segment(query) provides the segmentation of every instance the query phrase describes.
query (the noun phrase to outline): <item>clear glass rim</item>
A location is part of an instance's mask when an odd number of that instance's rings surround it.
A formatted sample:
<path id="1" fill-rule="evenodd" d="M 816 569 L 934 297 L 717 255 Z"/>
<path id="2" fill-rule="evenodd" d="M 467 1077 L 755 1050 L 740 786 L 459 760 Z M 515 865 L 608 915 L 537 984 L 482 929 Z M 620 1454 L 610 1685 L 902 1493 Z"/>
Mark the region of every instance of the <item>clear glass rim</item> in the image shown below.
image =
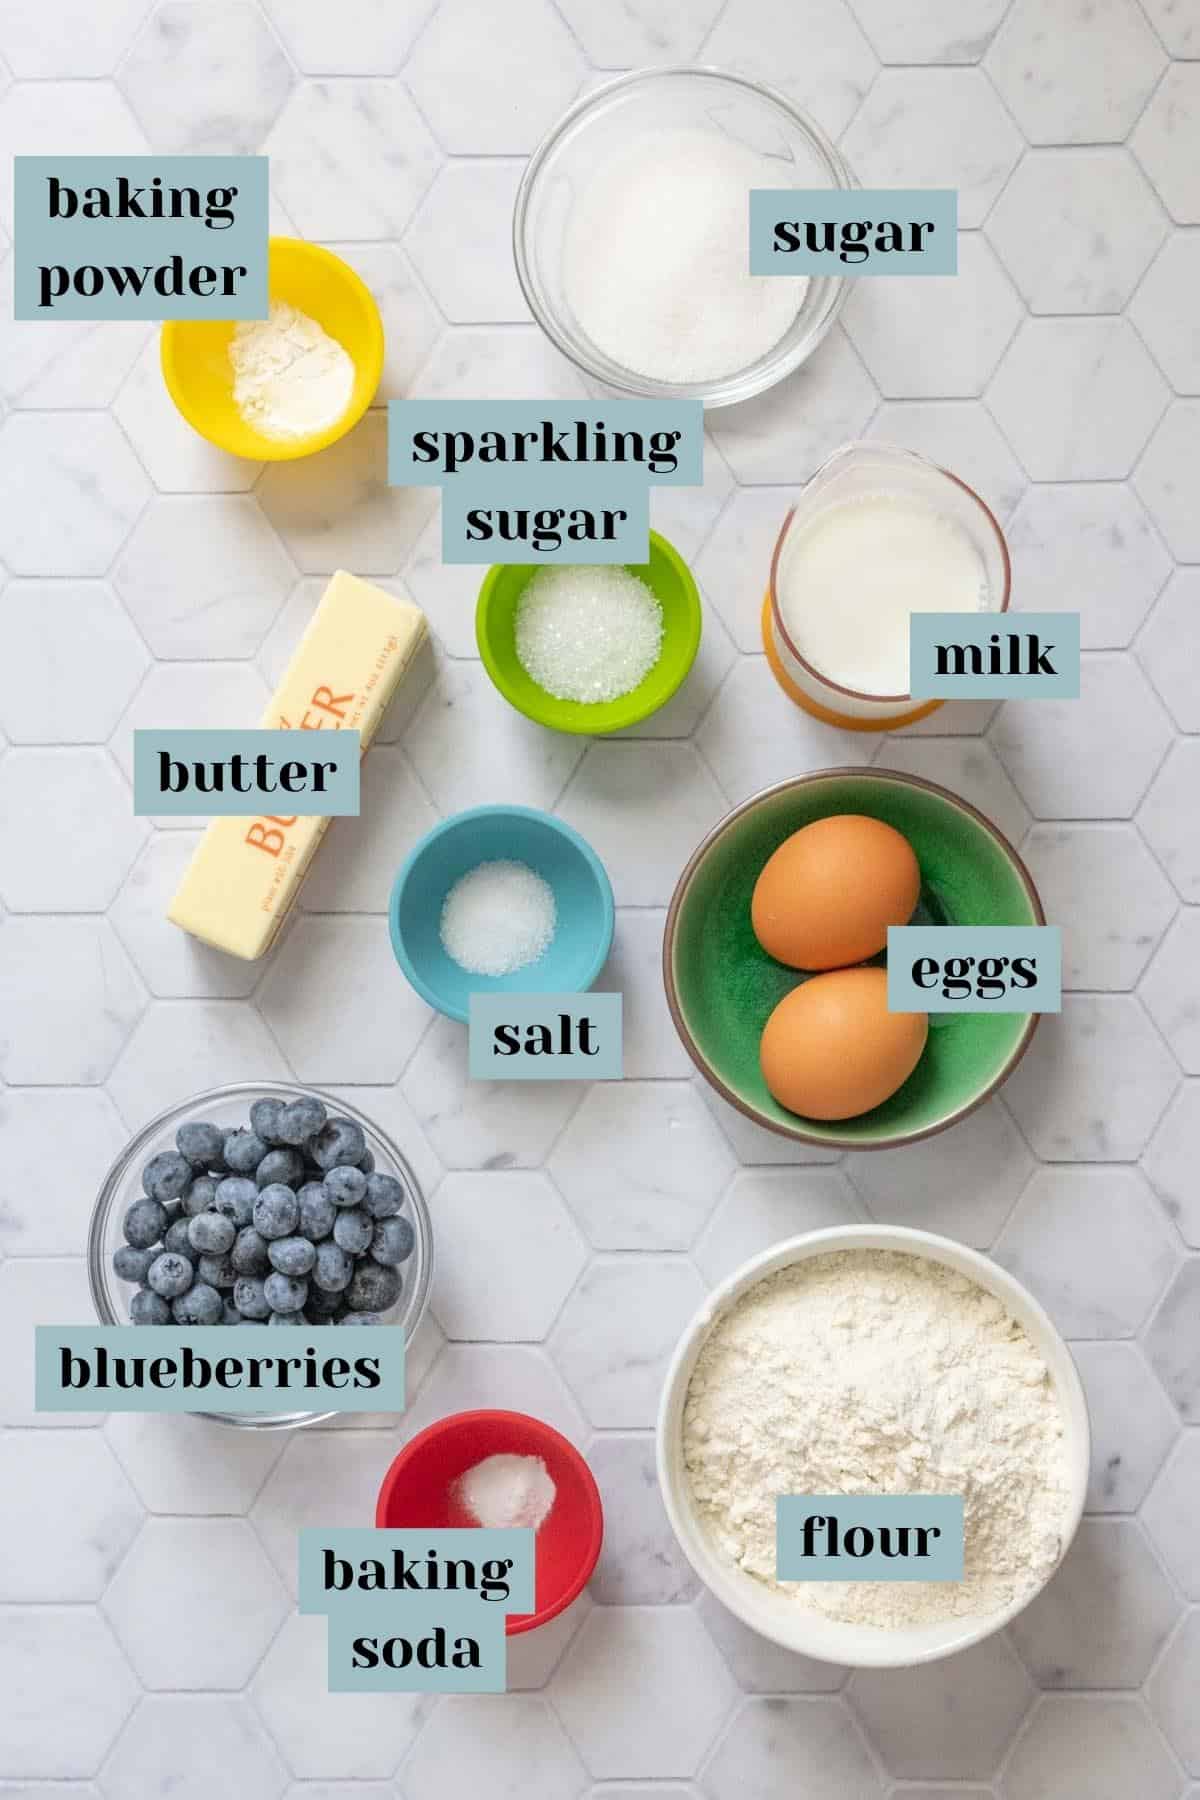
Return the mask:
<path id="1" fill-rule="evenodd" d="M 155 1135 L 185 1114 L 247 1096 L 277 1095 L 292 1098 L 316 1095 L 334 1112 L 350 1117 L 383 1144 L 401 1171 L 407 1185 L 421 1252 L 419 1278 L 408 1297 L 404 1324 L 406 1348 L 410 1346 L 428 1308 L 433 1266 L 432 1220 L 425 1197 L 410 1164 L 385 1131 L 348 1101 L 316 1086 L 273 1080 L 237 1083 L 203 1091 L 163 1110 L 134 1134 L 110 1166 L 101 1183 L 89 1225 L 87 1252 L 89 1287 L 99 1321 L 106 1326 L 122 1324 L 109 1301 L 104 1238 L 108 1213 L 132 1164 Z M 240 1429 L 281 1430 L 311 1425 L 342 1416 L 335 1412 L 307 1412 L 254 1415 L 203 1411 L 194 1415 Z"/>
<path id="2" fill-rule="evenodd" d="M 810 357 L 831 329 L 850 294 L 846 279 L 834 276 L 818 277 L 826 283 L 826 298 L 805 336 L 780 354 L 770 352 L 748 369 L 710 382 L 682 383 L 661 382 L 595 359 L 578 340 L 565 331 L 543 304 L 527 250 L 528 215 L 535 189 L 549 160 L 567 133 L 616 93 L 662 80 L 701 79 L 724 83 L 781 111 L 801 134 L 827 170 L 834 190 L 849 190 L 859 185 L 843 156 L 823 130 L 779 90 L 747 76 L 705 64 L 678 64 L 632 71 L 609 80 L 576 100 L 549 130 L 528 158 L 518 189 L 513 211 L 512 248 L 518 281 L 535 322 L 571 364 L 592 379 L 629 396 L 700 400 L 707 409 L 744 402 L 778 383 Z"/>

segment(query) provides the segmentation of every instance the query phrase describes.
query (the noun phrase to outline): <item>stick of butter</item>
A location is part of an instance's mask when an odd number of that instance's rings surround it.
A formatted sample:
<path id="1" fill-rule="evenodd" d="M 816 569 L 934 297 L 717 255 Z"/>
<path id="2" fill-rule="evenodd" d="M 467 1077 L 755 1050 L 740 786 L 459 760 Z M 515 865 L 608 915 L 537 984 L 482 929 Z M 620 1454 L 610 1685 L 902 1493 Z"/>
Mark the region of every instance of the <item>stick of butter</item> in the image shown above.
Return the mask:
<path id="1" fill-rule="evenodd" d="M 341 570 L 334 574 L 260 723 L 261 728 L 329 730 L 358 728 L 364 754 L 398 685 L 428 633 L 422 611 Z M 212 818 L 168 910 L 168 918 L 189 933 L 226 952 L 250 961 L 267 951 L 294 900 L 329 821 L 324 816 Z"/>

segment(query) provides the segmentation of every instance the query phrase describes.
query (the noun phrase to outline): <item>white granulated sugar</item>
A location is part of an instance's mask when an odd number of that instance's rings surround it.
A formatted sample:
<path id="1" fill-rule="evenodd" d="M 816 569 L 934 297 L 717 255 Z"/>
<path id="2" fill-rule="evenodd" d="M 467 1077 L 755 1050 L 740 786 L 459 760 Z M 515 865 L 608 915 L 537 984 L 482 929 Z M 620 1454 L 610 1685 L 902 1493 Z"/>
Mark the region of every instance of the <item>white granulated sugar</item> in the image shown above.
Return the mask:
<path id="1" fill-rule="evenodd" d="M 545 692 L 558 699 L 587 703 L 609 702 L 634 691 L 660 658 L 663 637 L 662 606 L 646 584 L 620 566 L 561 566 L 541 569 L 522 592 L 515 615 L 515 646 L 520 665 Z"/>
<path id="2" fill-rule="evenodd" d="M 457 1488 L 458 1496 L 469 1515 L 483 1528 L 539 1528 L 552 1509 L 556 1495 L 556 1487 L 541 1457 L 501 1453 L 492 1455 L 472 1467 L 460 1478 Z"/>
<path id="3" fill-rule="evenodd" d="M 482 862 L 455 882 L 445 898 L 440 921 L 440 937 L 448 956 L 467 972 L 495 977 L 508 975 L 539 960 L 549 946 L 557 924 L 554 892 L 545 880 L 525 864 L 510 859 Z"/>
<path id="4" fill-rule="evenodd" d="M 1037 1587 L 1059 1559 L 1067 1498 L 1062 1416 L 1052 1379 L 1031 1341 L 996 1297 L 950 1268 L 908 1255 L 864 1249 L 806 1259 L 756 1284 L 717 1320 L 703 1346 L 689 1385 L 683 1424 L 685 1462 L 700 1516 L 720 1555 L 766 1585 L 838 1620 L 896 1628 L 995 1612 Z M 962 1582 L 776 1582 L 775 1498 L 780 1494 L 858 1494 L 963 1494 L 965 1505 L 965 1568 Z"/>
<path id="5" fill-rule="evenodd" d="M 228 349 L 234 376 L 233 399 L 244 421 L 265 436 L 284 439 L 304 437 L 327 429 L 339 420 L 350 405 L 355 375 L 353 362 L 343 346 L 325 332 L 318 322 L 284 302 L 272 302 L 267 319 L 237 323 Z"/>
<path id="6" fill-rule="evenodd" d="M 563 275 L 566 298 L 582 331 L 600 351 L 628 370 L 663 382 L 686 383 L 719 379 L 747 367 L 771 350 L 796 318 L 808 284 L 804 276 L 751 276 L 748 271 L 749 193 L 752 188 L 787 186 L 786 169 L 714 129 L 666 128 L 640 134 L 607 160 L 584 185 L 568 219 L 564 242 Z"/>

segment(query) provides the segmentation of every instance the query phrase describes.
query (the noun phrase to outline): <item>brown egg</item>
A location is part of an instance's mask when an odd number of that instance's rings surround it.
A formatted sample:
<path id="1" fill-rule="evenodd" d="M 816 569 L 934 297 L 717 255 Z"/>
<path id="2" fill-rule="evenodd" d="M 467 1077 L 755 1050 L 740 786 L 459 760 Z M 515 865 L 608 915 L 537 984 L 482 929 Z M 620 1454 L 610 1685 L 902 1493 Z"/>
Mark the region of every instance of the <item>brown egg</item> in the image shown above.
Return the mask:
<path id="1" fill-rule="evenodd" d="M 798 986 L 777 1005 L 767 1022 L 760 1044 L 761 1069 L 769 1091 L 785 1109 L 818 1120 L 848 1119 L 869 1111 L 891 1096 L 912 1073 L 925 1047 L 929 1023 L 925 1013 L 894 1013 L 887 1011 L 887 975 L 884 969 L 862 967 L 821 974 Z"/>
<path id="2" fill-rule="evenodd" d="M 761 870 L 752 896 L 751 917 L 756 939 L 771 956 L 790 967 L 816 971 L 845 967 L 873 956 L 885 947 L 889 925 L 907 925 L 918 902 L 921 878 L 916 857 L 908 841 L 890 825 L 863 815 L 836 815 L 814 822 L 791 835 L 777 848 Z"/>

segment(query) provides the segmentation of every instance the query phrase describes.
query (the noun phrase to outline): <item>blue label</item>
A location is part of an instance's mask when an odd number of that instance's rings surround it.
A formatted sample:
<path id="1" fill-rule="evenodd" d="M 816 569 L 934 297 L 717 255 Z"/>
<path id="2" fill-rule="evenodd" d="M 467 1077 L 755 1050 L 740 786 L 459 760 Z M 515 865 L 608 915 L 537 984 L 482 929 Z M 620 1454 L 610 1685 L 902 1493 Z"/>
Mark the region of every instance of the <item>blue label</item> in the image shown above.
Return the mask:
<path id="1" fill-rule="evenodd" d="M 504 1693 L 507 1683 L 507 1641 L 504 1616 L 491 1608 L 423 1603 L 389 1616 L 375 1608 L 355 1619 L 331 1616 L 328 1626 L 328 1688 L 331 1693 L 395 1692 L 414 1693 Z"/>
<path id="2" fill-rule="evenodd" d="M 776 1502 L 776 1578 L 782 1581 L 960 1581 L 963 1577 L 964 1547 L 964 1503 L 961 1495 L 847 1495 L 779 1496 Z"/>
<path id="3" fill-rule="evenodd" d="M 622 1023 L 622 994 L 615 992 L 577 994 L 511 993 L 494 991 L 472 993 L 469 1004 L 469 1076 L 476 1080 L 620 1080 L 623 1072 Z"/>
<path id="4" fill-rule="evenodd" d="M 656 485 L 701 485 L 703 480 L 703 409 L 700 401 L 678 400 L 532 401 L 416 400 L 392 401 L 388 409 L 388 482 L 393 485 L 444 485 L 464 478 L 481 487 L 493 479 L 540 498 L 545 478 L 574 471 L 587 477 L 598 500 L 629 477 Z"/>
<path id="5" fill-rule="evenodd" d="M 544 474 L 534 493 L 524 480 L 489 478 L 481 474 L 450 482 L 442 491 L 442 560 L 448 564 L 645 564 L 649 557 L 649 491 L 643 477 L 626 473 L 598 482 L 593 476 L 569 471 L 561 474 Z"/>
<path id="6" fill-rule="evenodd" d="M 1056 926 L 1016 927 L 890 926 L 887 947 L 888 1010 L 894 1012 L 1052 1013 L 1061 1011 L 1061 929 Z"/>
<path id="7" fill-rule="evenodd" d="M 916 275 L 952 275 L 957 273 L 957 191 L 952 189 L 855 189 L 848 190 L 756 189 L 750 192 L 750 274 L 755 275 L 835 275 L 841 277 Z"/>
<path id="8" fill-rule="evenodd" d="M 323 731 L 263 729 L 134 730 L 134 811 L 136 815 L 268 816 L 286 818 L 309 816 L 359 816 L 361 743 L 359 730 Z"/>
<path id="9" fill-rule="evenodd" d="M 244 1325 L 191 1327 L 133 1326 L 35 1327 L 35 1404 L 38 1411 L 209 1412 L 261 1413 L 295 1409 L 347 1412 L 404 1411 L 404 1333 L 398 1326 L 380 1325 L 354 1329 L 299 1327 L 286 1331 Z"/>
<path id="10" fill-rule="evenodd" d="M 19 320 L 263 319 L 268 313 L 268 159 L 261 156 L 157 156 L 153 157 L 17 156 L 14 167 L 14 315 Z"/>
<path id="11" fill-rule="evenodd" d="M 298 1602 L 300 1612 L 350 1616 L 363 1611 L 377 1623 L 380 1610 L 390 1617 L 403 1616 L 410 1605 L 436 1602 L 448 1615 L 456 1605 L 474 1607 L 501 1615 L 532 1612 L 535 1604 L 535 1534 L 530 1528 L 434 1528 L 396 1529 L 353 1527 L 333 1529 L 305 1528 L 299 1533 Z"/>
<path id="12" fill-rule="evenodd" d="M 1080 621 L 1078 612 L 1022 613 L 978 611 L 910 614 L 910 694 L 915 698 L 1078 698 L 1080 690 Z"/>

